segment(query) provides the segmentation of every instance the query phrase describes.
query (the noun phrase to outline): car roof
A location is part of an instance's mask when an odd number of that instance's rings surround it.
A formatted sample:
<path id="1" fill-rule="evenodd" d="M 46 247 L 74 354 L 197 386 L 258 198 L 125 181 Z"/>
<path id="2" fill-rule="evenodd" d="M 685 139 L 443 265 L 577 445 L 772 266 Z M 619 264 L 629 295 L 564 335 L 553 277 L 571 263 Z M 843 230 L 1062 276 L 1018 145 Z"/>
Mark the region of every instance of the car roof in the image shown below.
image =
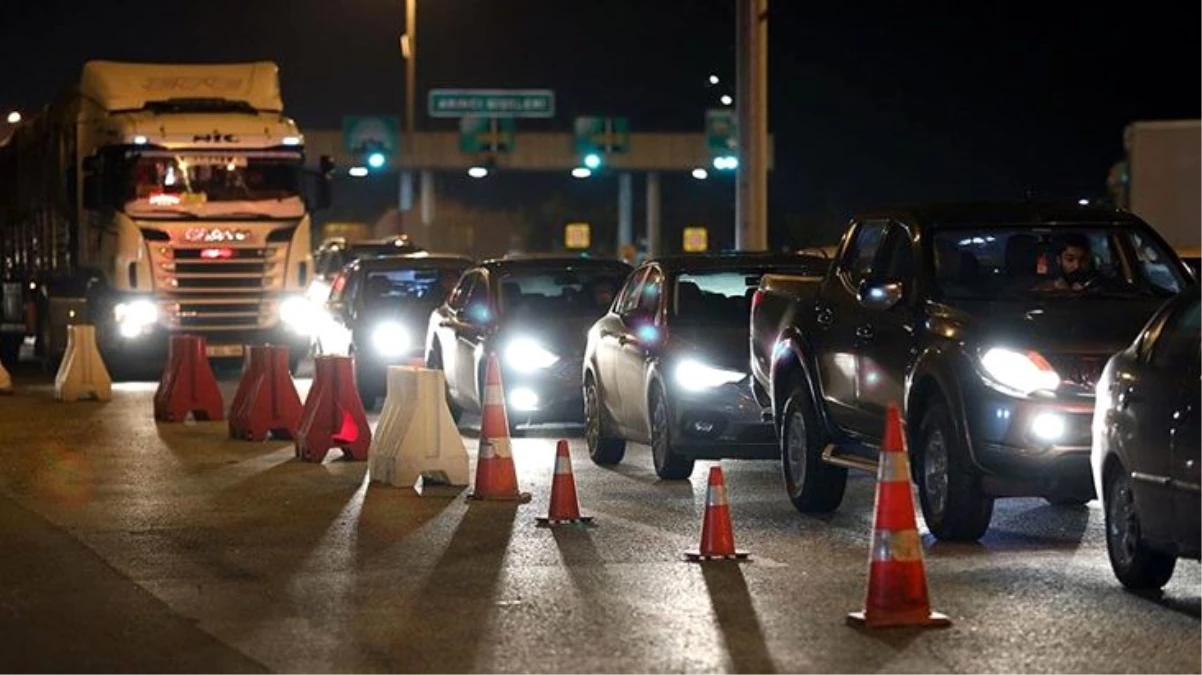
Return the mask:
<path id="1" fill-rule="evenodd" d="M 796 266 L 813 267 L 816 272 L 824 271 L 830 264 L 830 259 L 808 254 L 764 252 L 724 252 L 711 254 L 682 254 L 659 256 L 646 261 L 657 264 L 669 271 L 686 270 L 733 270 L 758 267 L 775 267 Z"/>
<path id="2" fill-rule="evenodd" d="M 1107 224 L 1120 225 L 1143 224 L 1139 218 L 1128 212 L 1112 208 L 1067 202 L 1031 201 L 1013 201 L 1009 202 L 953 202 L 887 206 L 865 210 L 855 214 L 858 220 L 897 218 L 923 225 L 957 226 L 1027 224 L 1051 227 Z"/>
<path id="3" fill-rule="evenodd" d="M 621 260 L 609 258 L 594 258 L 566 255 L 540 255 L 535 255 L 486 260 L 481 263 L 482 267 L 501 272 L 514 270 L 569 269 L 593 269 L 600 270 L 609 269 L 630 271 L 631 267 Z"/>
<path id="4" fill-rule="evenodd" d="M 457 267 L 465 269 L 474 265 L 474 260 L 469 256 L 454 254 L 410 254 L 379 256 L 360 259 L 351 264 L 366 270 L 399 269 L 411 268 L 416 269 Z"/>

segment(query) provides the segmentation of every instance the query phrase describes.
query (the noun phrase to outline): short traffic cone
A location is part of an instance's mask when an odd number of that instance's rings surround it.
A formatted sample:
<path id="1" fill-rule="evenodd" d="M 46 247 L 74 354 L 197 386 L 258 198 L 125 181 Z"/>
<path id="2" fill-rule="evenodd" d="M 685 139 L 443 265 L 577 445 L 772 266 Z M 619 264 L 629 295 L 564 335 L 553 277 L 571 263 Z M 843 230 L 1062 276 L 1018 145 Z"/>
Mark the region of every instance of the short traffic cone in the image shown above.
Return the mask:
<path id="1" fill-rule="evenodd" d="M 0 363 L 0 394 L 11 394 L 14 392 L 12 378 L 2 363 Z"/>
<path id="2" fill-rule="evenodd" d="M 733 533 L 722 469 L 720 465 L 713 465 L 710 470 L 700 546 L 699 550 L 686 552 L 684 557 L 691 562 L 701 562 L 711 560 L 743 560 L 748 558 L 749 553 L 735 549 Z"/>
<path id="3" fill-rule="evenodd" d="M 517 482 L 504 398 L 504 394 L 498 358 L 494 352 L 488 358 L 483 399 L 476 477 L 474 491 L 468 495 L 468 499 L 528 502 L 531 497 L 530 493 L 519 492 Z"/>
<path id="4" fill-rule="evenodd" d="M 952 624 L 947 616 L 931 611 L 928 595 L 921 545 L 916 525 L 908 458 L 899 410 L 896 404 L 890 404 L 887 410 L 885 434 L 880 453 L 874 522 L 868 585 L 864 610 L 847 615 L 847 622 L 851 625 L 874 628 L 903 626 L 944 627 Z"/>
<path id="5" fill-rule="evenodd" d="M 565 439 L 557 442 L 557 450 L 548 516 L 536 518 L 538 526 L 550 526 L 573 523 L 578 524 L 590 524 L 594 518 L 590 516 L 581 516 L 578 503 L 568 444 Z"/>

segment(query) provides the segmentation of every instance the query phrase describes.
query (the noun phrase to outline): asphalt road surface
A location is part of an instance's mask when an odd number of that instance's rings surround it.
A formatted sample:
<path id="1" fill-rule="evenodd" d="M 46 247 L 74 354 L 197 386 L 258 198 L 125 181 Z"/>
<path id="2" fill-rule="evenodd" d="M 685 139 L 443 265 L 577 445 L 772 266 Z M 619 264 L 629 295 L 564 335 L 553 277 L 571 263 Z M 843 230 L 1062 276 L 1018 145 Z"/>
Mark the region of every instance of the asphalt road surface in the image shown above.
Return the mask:
<path id="1" fill-rule="evenodd" d="M 368 482 L 366 462 L 344 461 L 336 451 L 321 465 L 298 462 L 289 441 L 254 443 L 227 439 L 225 423 L 155 424 L 152 413 L 153 383 L 117 385 L 111 403 L 56 403 L 49 379 L 18 372 L 18 394 L 0 398 L 0 628 L 4 638 L 0 669 L 6 672 L 259 672 L 846 672 L 1199 672 L 1202 575 L 1196 561 L 1182 561 L 1164 594 L 1139 595 L 1124 591 L 1108 569 L 1099 506 L 1053 507 L 1040 500 L 1001 500 L 992 530 L 979 544 L 936 544 L 921 526 L 932 605 L 954 620 L 947 630 L 861 630 L 844 625 L 845 613 L 863 607 L 873 506 L 873 477 L 855 474 L 841 510 L 828 517 L 803 517 L 783 497 L 778 466 L 771 462 L 723 462 L 737 546 L 752 553 L 749 563 L 686 563 L 681 552 L 698 545 L 709 462 L 699 462 L 690 482 L 657 481 L 647 448 L 633 446 L 620 466 L 606 470 L 590 463 L 577 429 L 537 429 L 514 443 L 520 488 L 534 493 L 530 504 L 469 503 L 462 497 L 418 497 L 413 491 Z M 593 528 L 537 529 L 534 518 L 547 512 L 555 449 L 557 438 L 569 437 L 581 510 L 597 519 Z M 464 435 L 474 472 L 476 441 L 469 429 Z"/>

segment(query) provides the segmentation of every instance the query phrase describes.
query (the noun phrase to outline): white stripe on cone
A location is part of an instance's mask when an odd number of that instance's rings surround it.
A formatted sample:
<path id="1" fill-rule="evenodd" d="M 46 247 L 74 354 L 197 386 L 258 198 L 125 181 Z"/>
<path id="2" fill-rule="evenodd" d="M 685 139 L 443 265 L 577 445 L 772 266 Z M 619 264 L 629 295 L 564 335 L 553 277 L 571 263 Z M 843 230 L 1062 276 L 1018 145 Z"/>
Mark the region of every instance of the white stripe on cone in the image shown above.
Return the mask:
<path id="1" fill-rule="evenodd" d="M 572 474 L 570 459 L 568 456 L 557 456 L 556 460 L 554 473 L 558 475 Z"/>
<path id="2" fill-rule="evenodd" d="M 487 457 L 501 459 L 512 457 L 512 452 L 510 440 L 508 437 L 491 438 L 487 443 L 481 443 L 481 457 Z M 483 455 L 483 449 L 486 445 L 489 449 L 489 455 Z"/>
<path id="3" fill-rule="evenodd" d="M 910 482 L 908 459 L 905 453 L 886 451 L 879 454 L 879 474 L 878 478 L 880 482 Z"/>
<path id="4" fill-rule="evenodd" d="M 487 406 L 495 405 L 499 406 L 504 405 L 504 399 L 502 389 L 499 384 L 490 384 L 485 386 L 484 401 L 484 405 Z"/>
<path id="5" fill-rule="evenodd" d="M 723 506 L 728 504 L 725 485 L 709 486 L 709 494 L 707 502 L 708 506 Z"/>
<path id="6" fill-rule="evenodd" d="M 895 561 L 900 562 L 916 562 L 922 560 L 921 542 L 916 530 L 906 530 L 895 532 L 880 529 L 876 529 L 873 534 L 872 549 L 872 560 L 879 562 Z"/>

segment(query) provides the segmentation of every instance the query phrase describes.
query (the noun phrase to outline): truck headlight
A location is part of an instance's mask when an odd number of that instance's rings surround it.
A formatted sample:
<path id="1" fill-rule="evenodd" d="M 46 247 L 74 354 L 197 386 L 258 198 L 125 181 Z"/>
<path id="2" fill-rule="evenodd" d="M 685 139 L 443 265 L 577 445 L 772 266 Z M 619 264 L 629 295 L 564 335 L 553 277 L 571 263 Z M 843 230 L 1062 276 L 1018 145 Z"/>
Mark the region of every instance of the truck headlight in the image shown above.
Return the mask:
<path id="1" fill-rule="evenodd" d="M 737 383 L 747 375 L 743 372 L 713 367 L 692 359 L 687 359 L 680 362 L 675 369 L 675 378 L 678 385 L 687 390 L 696 391 L 711 389 L 726 384 Z"/>
<path id="2" fill-rule="evenodd" d="M 300 296 L 290 296 L 282 301 L 279 309 L 281 321 L 290 329 L 297 333 L 308 334 L 312 332 L 315 322 L 315 315 L 314 306 L 307 298 Z"/>
<path id="3" fill-rule="evenodd" d="M 1059 375 L 1043 356 L 1034 351 L 1021 351 L 1005 348 L 991 348 L 984 352 L 980 360 L 988 379 L 1006 388 L 1026 395 L 1036 391 L 1057 389 L 1061 381 Z"/>
<path id="4" fill-rule="evenodd" d="M 395 357 L 406 353 L 410 348 L 412 343 L 410 334 L 402 325 L 394 321 L 386 321 L 376 326 L 371 335 L 372 346 L 378 354 L 387 357 Z"/>
<path id="5" fill-rule="evenodd" d="M 114 316 L 120 334 L 126 338 L 134 338 L 140 336 L 156 323 L 158 316 L 158 308 L 152 301 L 144 299 L 119 303 L 114 306 Z"/>
<path id="6" fill-rule="evenodd" d="M 548 368 L 558 362 L 559 357 L 546 349 L 533 339 L 527 338 L 516 338 L 507 344 L 504 354 L 506 365 L 516 371 L 523 372 L 531 372 Z"/>

